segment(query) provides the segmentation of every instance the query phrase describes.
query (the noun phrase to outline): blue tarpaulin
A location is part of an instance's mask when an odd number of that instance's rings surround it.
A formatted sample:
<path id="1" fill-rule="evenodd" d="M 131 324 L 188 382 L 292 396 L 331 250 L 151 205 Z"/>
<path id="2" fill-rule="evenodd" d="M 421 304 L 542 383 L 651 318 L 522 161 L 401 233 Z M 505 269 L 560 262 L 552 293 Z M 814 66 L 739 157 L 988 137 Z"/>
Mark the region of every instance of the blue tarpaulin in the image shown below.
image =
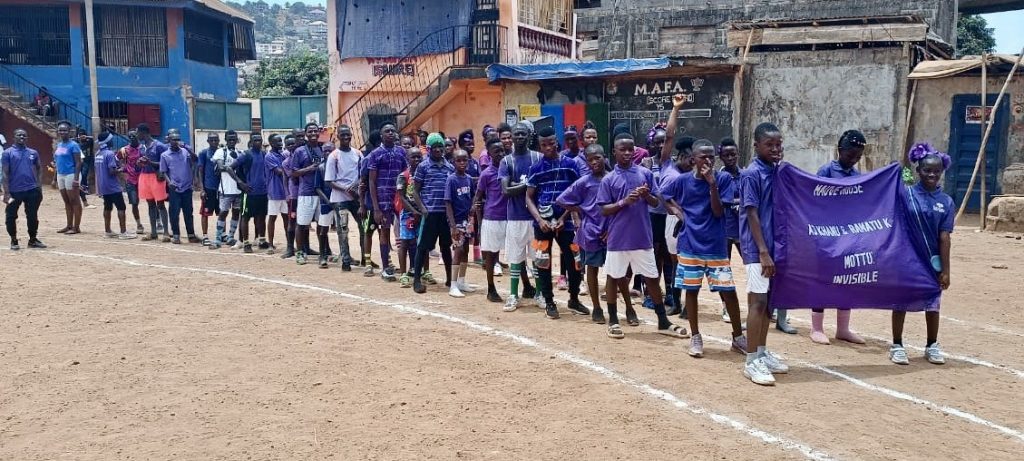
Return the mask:
<path id="1" fill-rule="evenodd" d="M 646 70 L 667 69 L 672 63 L 668 57 L 643 59 L 623 59 L 585 62 L 572 62 L 520 65 L 494 64 L 487 67 L 488 80 L 492 83 L 502 80 L 515 80 L 526 81 L 611 76 Z"/>
<path id="2" fill-rule="evenodd" d="M 338 0 L 336 8 L 338 33 L 337 38 L 341 59 L 360 57 L 375 58 L 402 57 L 408 54 L 423 55 L 449 52 L 457 48 L 467 46 L 470 40 L 472 14 L 476 2 L 443 0 Z"/>

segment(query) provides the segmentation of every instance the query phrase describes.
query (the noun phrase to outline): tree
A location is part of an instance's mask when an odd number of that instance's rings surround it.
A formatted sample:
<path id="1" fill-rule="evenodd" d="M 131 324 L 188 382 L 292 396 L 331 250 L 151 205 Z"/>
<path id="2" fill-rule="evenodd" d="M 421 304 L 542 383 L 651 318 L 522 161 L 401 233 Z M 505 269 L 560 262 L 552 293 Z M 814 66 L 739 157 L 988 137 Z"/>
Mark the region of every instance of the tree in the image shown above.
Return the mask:
<path id="1" fill-rule="evenodd" d="M 287 7 L 290 13 L 294 15 L 301 16 L 305 14 L 307 10 L 307 6 L 303 2 L 299 1 L 294 3 Z"/>
<path id="2" fill-rule="evenodd" d="M 248 97 L 256 98 L 266 96 L 313 95 L 326 95 L 329 79 L 328 62 L 325 54 L 315 54 L 307 52 L 306 53 L 275 59 L 267 59 L 261 60 L 253 77 L 246 80 L 244 87 Z"/>
<path id="3" fill-rule="evenodd" d="M 987 22 L 983 17 L 976 15 L 961 15 L 958 21 L 957 28 L 957 43 L 956 56 L 961 57 L 969 55 L 980 55 L 984 53 L 989 53 L 994 50 L 996 43 L 993 32 L 994 28 L 988 28 Z"/>

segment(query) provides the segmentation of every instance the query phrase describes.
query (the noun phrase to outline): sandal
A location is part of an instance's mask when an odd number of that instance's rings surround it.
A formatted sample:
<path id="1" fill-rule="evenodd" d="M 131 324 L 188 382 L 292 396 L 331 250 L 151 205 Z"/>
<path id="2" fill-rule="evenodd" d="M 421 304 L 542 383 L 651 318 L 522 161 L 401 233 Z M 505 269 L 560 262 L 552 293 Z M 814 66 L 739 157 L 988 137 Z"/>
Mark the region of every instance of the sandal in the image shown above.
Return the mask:
<path id="1" fill-rule="evenodd" d="M 62 234 L 66 233 L 72 229 L 69 227 L 65 227 L 55 232 Z"/>
<path id="2" fill-rule="evenodd" d="M 629 308 L 626 313 L 627 325 L 635 327 L 640 325 L 640 321 L 638 317 L 636 312 Z"/>
<path id="3" fill-rule="evenodd" d="M 657 333 L 679 339 L 689 338 L 690 336 L 686 328 L 678 325 L 672 324 L 669 328 L 665 329 L 661 329 L 657 330 Z"/>
<path id="4" fill-rule="evenodd" d="M 607 330 L 607 336 L 616 339 L 620 339 L 624 338 L 624 334 L 620 325 L 618 324 L 614 324 L 609 326 Z"/>

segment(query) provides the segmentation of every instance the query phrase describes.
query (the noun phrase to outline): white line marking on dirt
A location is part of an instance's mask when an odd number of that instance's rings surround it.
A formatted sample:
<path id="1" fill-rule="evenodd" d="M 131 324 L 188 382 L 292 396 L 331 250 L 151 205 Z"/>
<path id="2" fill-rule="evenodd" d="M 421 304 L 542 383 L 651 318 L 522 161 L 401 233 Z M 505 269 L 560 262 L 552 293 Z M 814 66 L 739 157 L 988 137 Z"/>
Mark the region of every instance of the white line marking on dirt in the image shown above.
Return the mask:
<path id="1" fill-rule="evenodd" d="M 986 360 L 970 356 L 952 353 L 947 350 L 945 351 L 947 358 L 965 362 L 975 365 L 990 368 L 1011 374 L 1020 379 L 1024 379 L 1024 370 L 1017 369 L 1004 365 L 996 364 Z M 886 345 L 890 345 L 890 339 L 874 335 L 862 331 L 858 333 L 863 337 Z M 923 347 L 905 344 L 906 348 L 921 352 L 925 351 Z M 805 325 L 811 323 L 802 319 L 796 318 L 789 318 L 790 321 L 800 323 Z M 698 298 L 705 303 L 712 303 L 720 301 L 705 297 Z M 746 304 L 741 301 L 740 306 L 745 308 Z"/>
<path id="2" fill-rule="evenodd" d="M 239 278 L 251 281 L 269 283 L 292 288 L 319 292 L 341 297 L 360 302 L 390 308 L 399 312 L 431 317 L 460 325 L 479 332 L 507 339 L 522 345 L 556 356 L 565 361 L 640 391 L 644 394 L 667 402 L 676 408 L 707 418 L 719 424 L 747 434 L 766 443 L 778 446 L 786 450 L 798 451 L 808 459 L 820 461 L 825 461 L 835 459 L 826 453 L 801 443 L 763 430 L 688 402 L 670 393 L 629 377 L 579 356 L 543 345 L 530 338 L 449 314 L 399 304 L 376 300 L 331 289 L 310 285 L 228 271 L 147 263 L 107 256 L 66 252 L 55 250 L 40 250 L 42 252 L 64 256 L 106 260 L 132 266 L 210 274 Z"/>
<path id="3" fill-rule="evenodd" d="M 952 407 L 939 404 L 899 391 L 885 387 L 872 384 L 828 367 L 797 359 L 789 359 L 790 363 L 796 364 L 816 370 L 842 379 L 859 387 L 894 398 L 926 406 L 930 408 L 965 420 L 969 422 L 991 428 L 1024 442 L 1024 433 L 1002 425 L 986 420 L 971 413 Z M 702 338 L 727 346 L 731 346 L 731 341 L 702 333 Z M 649 323 L 648 319 L 643 319 Z"/>

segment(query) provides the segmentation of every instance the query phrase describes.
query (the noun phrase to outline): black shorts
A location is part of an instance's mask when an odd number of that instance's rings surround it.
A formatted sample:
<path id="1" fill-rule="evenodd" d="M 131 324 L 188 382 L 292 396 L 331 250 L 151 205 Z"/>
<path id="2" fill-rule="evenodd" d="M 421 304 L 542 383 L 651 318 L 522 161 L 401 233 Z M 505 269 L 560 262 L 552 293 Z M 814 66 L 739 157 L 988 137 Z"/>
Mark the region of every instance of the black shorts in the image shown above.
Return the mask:
<path id="1" fill-rule="evenodd" d="M 659 245 L 663 248 L 667 248 L 667 243 L 665 235 L 667 214 L 650 213 L 650 218 L 652 226 L 653 238 L 653 243 L 657 246 Z"/>
<path id="2" fill-rule="evenodd" d="M 220 213 L 218 191 L 217 189 L 204 189 L 205 199 L 202 200 L 200 212 L 200 216 L 214 216 Z"/>
<path id="3" fill-rule="evenodd" d="M 118 192 L 120 193 L 108 194 L 102 196 L 104 204 L 104 211 L 111 211 L 114 207 L 119 211 L 126 211 L 126 205 L 123 193 Z"/>
<path id="4" fill-rule="evenodd" d="M 265 194 L 256 195 L 246 194 L 243 197 L 243 201 L 242 212 L 244 217 L 265 217 L 268 213 L 268 196 Z"/>

